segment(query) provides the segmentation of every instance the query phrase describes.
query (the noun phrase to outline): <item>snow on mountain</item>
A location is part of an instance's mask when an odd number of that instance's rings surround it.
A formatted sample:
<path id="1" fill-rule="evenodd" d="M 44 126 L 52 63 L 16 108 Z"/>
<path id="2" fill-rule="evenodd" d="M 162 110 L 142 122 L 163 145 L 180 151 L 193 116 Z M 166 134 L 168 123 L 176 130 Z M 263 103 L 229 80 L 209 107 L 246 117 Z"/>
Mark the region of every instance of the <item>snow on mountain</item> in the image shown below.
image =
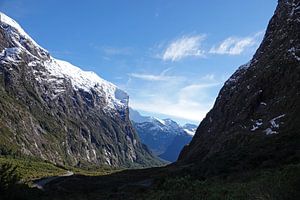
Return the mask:
<path id="1" fill-rule="evenodd" d="M 84 71 L 68 62 L 52 58 L 49 52 L 39 46 L 21 27 L 18 23 L 4 14 L 0 12 L 0 88 L 1 92 L 0 99 L 0 112 L 3 119 L 1 125 L 6 134 L 0 134 L 0 148 L 5 147 L 6 152 L 12 152 L 11 147 L 22 154 L 32 156 L 58 164 L 78 166 L 82 163 L 91 163 L 97 165 L 107 165 L 129 167 L 157 166 L 163 163 L 148 150 L 140 141 L 130 122 L 128 112 L 128 95 L 113 84 L 104 80 L 93 72 Z"/>
<path id="2" fill-rule="evenodd" d="M 187 123 L 188 124 L 186 124 L 183 126 L 182 127 L 185 132 L 189 135 L 193 136 L 195 133 L 197 129 L 197 126 L 196 125 Z"/>
<path id="3" fill-rule="evenodd" d="M 155 122 L 155 121 L 160 123 L 161 125 L 165 126 L 166 125 L 166 121 L 155 117 L 152 117 L 152 121 Z"/>
<path id="4" fill-rule="evenodd" d="M 108 108 L 115 109 L 122 109 L 123 107 L 128 105 L 128 101 L 129 97 L 125 92 L 119 89 L 111 83 L 99 77 L 96 73 L 88 71 L 84 71 L 68 62 L 52 58 L 44 63 L 51 75 L 60 78 L 66 78 L 70 79 L 75 90 L 83 90 L 87 92 L 91 92 L 91 90 L 98 91 L 96 92 L 101 93 L 104 91 Z"/>
<path id="5" fill-rule="evenodd" d="M 143 143 L 147 145 L 151 150 L 154 154 L 158 155 L 162 158 L 171 162 L 175 161 L 177 158 L 179 153 L 184 145 L 186 145 L 192 138 L 196 130 L 197 126 L 192 124 L 188 124 L 181 126 L 176 122 L 171 119 L 160 119 L 155 117 L 145 116 L 140 115 L 139 112 L 131 109 L 129 115 L 132 122 Z"/>
<path id="6" fill-rule="evenodd" d="M 16 31 L 20 34 L 19 35 L 26 39 L 31 41 L 33 44 L 42 49 L 45 51 L 47 51 L 41 47 L 31 38 L 17 22 L 6 15 L 4 13 L 0 12 L 0 21 L 5 24 L 9 26 L 9 28 L 13 28 L 17 30 Z"/>
<path id="7" fill-rule="evenodd" d="M 183 129 L 186 133 L 192 136 L 195 134 L 195 131 L 193 131 L 189 129 Z"/>
<path id="8" fill-rule="evenodd" d="M 101 78 L 94 72 L 84 71 L 68 62 L 51 57 L 48 52 L 37 44 L 23 29 L 18 23 L 9 17 L 4 14 L 0 12 L 0 19 L 2 28 L 6 29 L 6 31 L 9 35 L 9 37 L 12 41 L 16 47 L 11 48 L 7 48 L 0 53 L 2 62 L 18 62 L 20 54 L 25 51 L 30 57 L 28 58 L 30 61 L 28 65 L 32 66 L 36 66 L 42 64 L 46 68 L 48 72 L 44 73 L 44 78 L 39 78 L 38 77 L 39 81 L 58 82 L 64 78 L 70 80 L 74 89 L 77 90 L 82 90 L 86 92 L 90 92 L 94 91 L 104 96 L 107 104 L 104 110 L 109 109 L 114 109 L 119 110 L 124 109 L 126 106 L 127 108 L 129 96 L 123 91 L 118 88 L 113 84 Z"/>

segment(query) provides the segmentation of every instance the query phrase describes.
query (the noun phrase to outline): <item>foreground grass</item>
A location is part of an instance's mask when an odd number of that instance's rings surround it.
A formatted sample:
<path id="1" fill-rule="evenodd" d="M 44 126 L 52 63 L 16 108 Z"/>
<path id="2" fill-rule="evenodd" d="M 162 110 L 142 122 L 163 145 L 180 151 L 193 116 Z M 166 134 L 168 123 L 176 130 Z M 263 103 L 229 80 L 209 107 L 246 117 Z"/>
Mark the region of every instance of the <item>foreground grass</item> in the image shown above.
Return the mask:
<path id="1" fill-rule="evenodd" d="M 46 162 L 7 158 L 0 157 L 0 165 L 4 163 L 10 163 L 12 167 L 26 180 L 31 180 L 38 177 L 57 175 L 63 173 L 67 170 L 73 171 L 77 175 L 70 179 L 56 182 L 56 187 L 50 187 L 48 191 L 42 191 L 32 188 L 25 184 L 16 184 L 9 188 L 3 196 L 0 195 L 4 199 L 26 199 L 30 200 L 41 199 L 49 200 L 56 199 L 78 199 L 82 200 L 95 199 L 132 199 L 155 200 L 256 200 L 296 200 L 300 199 L 300 164 L 296 165 L 288 165 L 280 168 L 272 169 L 264 169 L 220 176 L 207 178 L 208 179 L 195 177 L 191 174 L 185 175 L 179 173 L 159 176 L 155 180 L 152 186 L 144 186 L 141 184 L 131 184 L 141 180 L 145 180 L 150 174 L 143 175 L 141 179 L 134 179 L 137 173 L 143 173 L 144 171 L 133 170 L 112 174 L 117 170 L 103 167 L 80 168 L 61 168 Z M 154 169 L 146 172 L 149 173 L 159 173 Z M 15 178 L 12 178 L 12 184 Z M 56 191 L 59 187 L 60 191 Z"/>
<path id="2" fill-rule="evenodd" d="M 225 177 L 217 177 L 204 180 L 196 179 L 191 176 L 187 176 L 172 178 L 167 178 L 163 180 L 158 184 L 144 196 L 140 197 L 141 199 L 150 200 L 171 200 L 175 199 L 186 200 L 296 200 L 300 199 L 300 165 L 291 165 L 275 170 L 264 170 L 252 172 L 248 172 L 232 175 Z"/>

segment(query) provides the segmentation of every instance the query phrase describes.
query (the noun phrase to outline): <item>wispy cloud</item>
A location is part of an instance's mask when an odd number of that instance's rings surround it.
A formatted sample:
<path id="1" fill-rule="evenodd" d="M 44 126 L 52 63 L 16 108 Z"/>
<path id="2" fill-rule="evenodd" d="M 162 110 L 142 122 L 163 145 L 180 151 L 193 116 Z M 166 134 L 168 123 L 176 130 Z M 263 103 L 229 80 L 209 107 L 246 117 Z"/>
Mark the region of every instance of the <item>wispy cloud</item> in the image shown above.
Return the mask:
<path id="1" fill-rule="evenodd" d="M 159 75 L 145 74 L 132 73 L 128 75 L 135 78 L 146 80 L 149 81 L 163 81 L 168 80 L 173 77 Z"/>
<path id="2" fill-rule="evenodd" d="M 215 75 L 213 74 L 208 74 L 204 76 L 200 79 L 202 80 L 213 81 L 215 81 Z"/>
<path id="3" fill-rule="evenodd" d="M 239 38 L 241 37 L 230 37 L 226 39 L 218 45 L 216 46 L 214 46 L 210 49 L 209 53 L 214 54 L 222 54 L 235 55 L 239 55 L 241 54 L 249 48 L 254 46 L 258 44 L 260 36 L 261 36 L 263 32 L 259 32 L 255 34 L 255 35 L 247 37 Z"/>
<path id="4" fill-rule="evenodd" d="M 153 74 L 137 73 L 132 73 L 128 74 L 130 77 L 144 80 L 149 81 L 167 81 L 174 80 L 182 78 L 178 76 L 172 76 L 166 75 L 167 72 L 171 70 L 171 68 L 169 68 L 163 71 L 159 74 L 157 75 Z"/>
<path id="5" fill-rule="evenodd" d="M 213 87 L 221 87 L 221 82 L 216 81 L 213 74 L 208 74 L 198 79 L 198 82 L 193 82 L 190 77 L 181 77 L 181 79 L 172 79 L 161 82 L 152 82 L 148 85 L 143 88 L 139 94 L 135 94 L 133 98 L 131 98 L 130 105 L 134 108 L 142 111 L 159 114 L 170 116 L 181 119 L 197 122 L 201 121 L 212 106 L 214 102 L 215 96 L 210 94 Z"/>
<path id="6" fill-rule="evenodd" d="M 131 101 L 131 106 L 136 109 L 148 112 L 155 113 L 172 116 L 178 118 L 189 120 L 196 122 L 201 121 L 212 106 L 214 102 L 214 99 L 210 99 L 207 95 L 207 91 L 209 88 L 218 86 L 220 84 L 214 83 L 216 84 L 206 84 L 188 85 L 182 88 L 176 93 L 177 99 L 168 98 L 167 96 L 155 96 L 152 98 L 148 98 L 147 100 L 141 101 L 135 99 Z"/>
<path id="7" fill-rule="evenodd" d="M 165 61 L 171 60 L 172 62 L 177 61 L 187 57 L 193 56 L 194 57 L 202 57 L 204 56 L 204 52 L 201 48 L 201 42 L 205 39 L 205 35 L 196 35 L 194 36 L 182 36 L 182 37 L 171 42 L 166 48 L 163 53 L 162 58 Z"/>

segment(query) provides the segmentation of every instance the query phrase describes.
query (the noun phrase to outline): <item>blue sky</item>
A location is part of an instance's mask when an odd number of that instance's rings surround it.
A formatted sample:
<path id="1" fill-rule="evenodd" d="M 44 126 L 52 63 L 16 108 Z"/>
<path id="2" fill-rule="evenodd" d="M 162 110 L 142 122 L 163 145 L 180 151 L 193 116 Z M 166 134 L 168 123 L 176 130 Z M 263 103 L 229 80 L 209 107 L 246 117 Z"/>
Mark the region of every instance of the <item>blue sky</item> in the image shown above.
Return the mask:
<path id="1" fill-rule="evenodd" d="M 277 4 L 277 0 L 253 0 L 249 1 L 237 0 L 212 0 L 208 1 L 194 0 L 146 0 L 133 0 L 129 1 L 113 0 L 88 0 L 84 1 L 62 0 L 0 0 L 0 10 L 17 21 L 34 40 L 50 52 L 54 57 L 69 61 L 85 70 L 94 71 L 103 78 L 112 82 L 127 92 L 130 96 L 130 105 L 142 113 L 162 118 L 170 117 L 182 123 L 188 122 L 199 123 L 212 106 L 217 95 L 224 82 L 241 65 L 249 61 L 262 39 L 264 32 Z"/>

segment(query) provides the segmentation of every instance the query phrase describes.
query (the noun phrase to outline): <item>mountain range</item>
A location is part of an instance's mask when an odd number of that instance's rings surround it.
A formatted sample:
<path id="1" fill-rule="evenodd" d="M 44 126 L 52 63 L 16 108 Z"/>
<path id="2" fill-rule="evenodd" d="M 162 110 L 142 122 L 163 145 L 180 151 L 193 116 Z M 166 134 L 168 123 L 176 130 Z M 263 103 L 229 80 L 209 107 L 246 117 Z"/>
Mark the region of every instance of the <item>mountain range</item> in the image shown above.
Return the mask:
<path id="1" fill-rule="evenodd" d="M 213 107 L 199 125 L 191 141 L 182 149 L 176 162 L 163 167 L 119 171 L 115 173 L 101 176 L 77 175 L 59 178 L 47 184 L 42 192 L 31 188 L 26 189 L 19 188 L 20 196 L 29 199 L 174 199 L 231 199 L 235 200 L 272 199 L 299 199 L 300 149 L 300 0 L 279 0 L 274 14 L 269 23 L 263 40 L 253 57 L 248 63 L 239 67 L 236 71 L 224 84 L 217 97 Z M 148 162 L 162 164 L 141 142 L 130 121 L 131 120 L 143 142 L 148 143 L 149 148 L 158 155 L 168 154 L 178 135 L 187 134 L 194 130 L 192 125 L 181 126 L 172 120 L 141 116 L 138 112 L 128 109 L 128 98 L 125 93 L 106 82 L 88 88 L 82 88 L 67 73 L 61 77 L 52 73 L 52 68 L 70 65 L 54 59 L 44 50 L 39 47 L 27 36 L 22 35 L 16 26 L 4 21 L 1 13 L 0 46 L 1 53 L 0 66 L 0 108 L 1 154 L 18 153 L 44 158 L 53 162 L 63 162 L 77 164 L 84 161 L 90 163 L 109 163 L 121 166 L 149 166 Z M 93 146 L 97 156 L 94 160 L 89 151 Z M 116 92 L 107 94 L 106 83 Z M 60 77 L 65 84 L 59 83 Z M 168 138 L 173 136 L 172 142 Z"/>
<path id="2" fill-rule="evenodd" d="M 151 151 L 156 155 L 165 160 L 172 162 L 176 161 L 180 152 L 184 145 L 188 144 L 191 140 L 196 130 L 197 126 L 192 124 L 186 124 L 182 126 L 176 122 L 170 119 L 160 119 L 153 117 L 147 116 L 143 116 L 137 111 L 133 109 L 129 109 L 129 116 L 142 142 L 143 143 L 148 146 Z"/>

